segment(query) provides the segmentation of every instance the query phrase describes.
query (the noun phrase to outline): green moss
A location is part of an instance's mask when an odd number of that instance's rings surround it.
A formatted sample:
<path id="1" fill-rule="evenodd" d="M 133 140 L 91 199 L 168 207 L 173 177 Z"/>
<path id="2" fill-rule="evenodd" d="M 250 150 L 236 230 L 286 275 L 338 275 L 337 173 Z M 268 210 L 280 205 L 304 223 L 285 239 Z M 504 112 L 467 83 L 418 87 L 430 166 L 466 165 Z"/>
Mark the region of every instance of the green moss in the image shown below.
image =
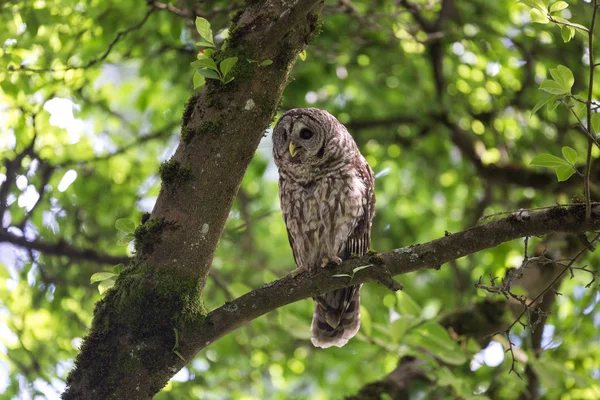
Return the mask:
<path id="1" fill-rule="evenodd" d="M 193 129 L 188 126 L 184 126 L 183 128 L 182 126 L 181 135 L 182 139 L 185 144 L 188 144 L 195 135 L 196 133 Z"/>
<path id="2" fill-rule="evenodd" d="M 162 163 L 159 169 L 159 173 L 161 177 L 164 186 L 175 186 L 184 183 L 190 179 L 192 175 L 190 167 L 184 167 L 177 161 L 172 158 L 170 160 Z"/>
<path id="3" fill-rule="evenodd" d="M 384 260 L 376 253 L 374 255 L 368 254 L 370 255 L 369 260 L 369 262 L 376 265 L 380 265 L 384 264 Z"/>
<path id="4" fill-rule="evenodd" d="M 221 133 L 223 126 L 223 125 L 222 121 L 205 121 L 201 123 L 199 130 L 204 134 L 217 134 Z"/>
<path id="5" fill-rule="evenodd" d="M 74 369 L 67 379 L 69 384 L 80 380 L 85 368 L 93 366 L 94 374 L 87 379 L 98 380 L 89 382 L 89 386 L 99 391 L 98 398 L 110 398 L 115 396 L 113 389 L 121 385 L 128 374 L 141 366 L 150 375 L 149 384 L 157 384 L 164 381 L 165 366 L 172 366 L 182 362 L 172 351 L 175 340 L 173 329 L 178 329 L 180 342 L 185 341 L 186 333 L 199 329 L 204 323 L 207 312 L 201 299 L 201 281 L 198 277 L 179 272 L 176 268 L 158 268 L 137 263 L 119 276 L 115 286 L 95 307 L 93 324 L 76 360 Z M 71 399 L 77 398 L 75 393 L 67 391 L 64 398 Z M 121 353 L 114 350 L 129 346 L 130 350 Z M 161 387 L 151 387 L 150 391 L 157 392 Z"/>
<path id="6" fill-rule="evenodd" d="M 163 231 L 167 228 L 174 229 L 175 227 L 173 223 L 167 222 L 162 218 L 150 218 L 145 223 L 138 226 L 134 233 L 136 253 L 140 254 L 141 253 L 148 254 L 152 252 L 155 244 L 160 243 Z"/>
<path id="7" fill-rule="evenodd" d="M 232 27 L 233 26 L 237 25 L 239 20 L 243 14 L 244 13 L 244 9 L 240 9 L 232 13 L 230 20 L 231 22 Z"/>
<path id="8" fill-rule="evenodd" d="M 195 94 L 189 98 L 184 108 L 184 112 L 182 118 L 182 127 L 186 127 L 189 123 L 194 110 L 200 96 L 200 94 Z"/>
<path id="9" fill-rule="evenodd" d="M 306 43 L 309 43 L 317 36 L 322 32 L 324 24 L 324 20 L 322 17 L 320 12 L 314 12 L 308 13 L 307 18 L 310 28 L 310 33 L 306 39 Z"/>
<path id="10" fill-rule="evenodd" d="M 146 212 L 142 214 L 141 219 L 141 224 L 142 224 L 146 223 L 151 216 L 151 214 L 147 212 Z"/>

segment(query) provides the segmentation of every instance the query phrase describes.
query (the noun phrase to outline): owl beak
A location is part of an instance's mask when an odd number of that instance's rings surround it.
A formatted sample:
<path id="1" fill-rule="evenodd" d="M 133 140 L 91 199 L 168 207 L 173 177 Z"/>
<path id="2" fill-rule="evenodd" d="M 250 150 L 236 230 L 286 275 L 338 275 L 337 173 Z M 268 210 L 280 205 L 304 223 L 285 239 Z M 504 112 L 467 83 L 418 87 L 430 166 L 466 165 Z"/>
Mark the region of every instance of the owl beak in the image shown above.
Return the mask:
<path id="1" fill-rule="evenodd" d="M 293 158 L 294 157 L 299 153 L 299 152 L 301 148 L 296 146 L 293 141 L 290 141 L 289 147 L 289 151 Z"/>

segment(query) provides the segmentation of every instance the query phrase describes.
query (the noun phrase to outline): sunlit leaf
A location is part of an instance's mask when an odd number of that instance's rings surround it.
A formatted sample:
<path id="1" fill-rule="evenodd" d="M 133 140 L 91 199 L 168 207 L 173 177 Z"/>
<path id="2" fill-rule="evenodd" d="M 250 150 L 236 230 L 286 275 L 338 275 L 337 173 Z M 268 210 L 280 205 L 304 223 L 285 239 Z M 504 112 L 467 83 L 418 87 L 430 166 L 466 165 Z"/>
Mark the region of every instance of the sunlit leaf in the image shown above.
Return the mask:
<path id="1" fill-rule="evenodd" d="M 205 83 L 205 77 L 201 75 L 198 71 L 195 71 L 194 75 L 193 76 L 193 85 L 194 89 L 196 89 L 203 86 Z"/>
<path id="2" fill-rule="evenodd" d="M 564 158 L 573 165 L 576 164 L 578 156 L 576 151 L 572 148 L 568 146 L 564 146 L 563 148 L 562 146 L 562 153 Z"/>
<path id="3" fill-rule="evenodd" d="M 206 58 L 199 59 L 189 64 L 193 67 L 196 68 L 206 68 L 210 69 L 214 71 L 218 71 L 217 65 L 216 65 L 215 61 L 210 58 L 206 57 Z"/>
<path id="4" fill-rule="evenodd" d="M 214 46 L 213 41 L 213 36 L 212 34 L 210 22 L 204 18 L 200 17 L 196 17 L 195 24 L 197 31 L 201 37 L 202 38 L 209 44 Z"/>
<path id="5" fill-rule="evenodd" d="M 545 14 L 537 9 L 531 9 L 530 12 L 530 17 L 532 22 L 538 23 L 545 24 L 549 23 L 549 20 Z"/>
<path id="6" fill-rule="evenodd" d="M 367 336 L 371 336 L 372 334 L 371 316 L 367 308 L 363 306 L 360 306 L 361 329 Z"/>
<path id="7" fill-rule="evenodd" d="M 93 283 L 105 280 L 116 276 L 116 274 L 111 272 L 101 272 L 93 274 L 90 278 L 90 283 Z"/>
<path id="8" fill-rule="evenodd" d="M 564 42 L 566 43 L 568 42 L 574 37 L 575 33 L 575 28 L 568 26 L 562 25 L 561 28 L 561 36 Z"/>
<path id="9" fill-rule="evenodd" d="M 555 169 L 556 175 L 559 182 L 568 180 L 575 172 L 574 168 L 572 166 L 568 165 L 569 166 L 560 166 Z"/>
<path id="10" fill-rule="evenodd" d="M 103 280 L 99 283 L 98 288 L 99 293 L 102 294 L 107 290 L 114 286 L 115 282 L 115 280 L 114 278 L 110 278 L 110 279 Z"/>
<path id="11" fill-rule="evenodd" d="M 519 3 L 525 4 L 531 8 L 538 10 L 543 13 L 544 13 L 548 12 L 547 5 L 543 0 L 519 0 Z"/>
<path id="12" fill-rule="evenodd" d="M 564 86 L 555 81 L 551 80 L 547 80 L 543 82 L 542 82 L 539 88 L 539 89 L 555 95 L 561 95 L 568 94 L 569 92 Z"/>
<path id="13" fill-rule="evenodd" d="M 550 72 L 555 81 L 563 88 L 565 92 L 570 93 L 572 87 L 574 83 L 574 77 L 572 71 L 568 68 L 560 64 L 556 69 L 550 69 Z"/>
<path id="14" fill-rule="evenodd" d="M 567 2 L 563 1 L 558 1 L 554 3 L 553 3 L 550 8 L 549 11 L 551 13 L 557 12 L 562 10 L 568 7 L 569 5 Z"/>
<path id="15" fill-rule="evenodd" d="M 397 299 L 397 303 L 396 307 L 401 315 L 408 315 L 419 316 L 421 313 L 421 308 L 406 292 L 402 291 L 396 292 Z"/>
<path id="16" fill-rule="evenodd" d="M 127 233 L 134 233 L 135 229 L 135 224 L 131 219 L 125 218 L 121 218 L 116 220 L 115 225 L 116 229 L 117 229 L 122 232 Z"/>
<path id="17" fill-rule="evenodd" d="M 536 156 L 531 160 L 530 165 L 550 167 L 570 166 L 570 164 L 565 160 L 559 157 L 549 154 L 541 154 Z"/>

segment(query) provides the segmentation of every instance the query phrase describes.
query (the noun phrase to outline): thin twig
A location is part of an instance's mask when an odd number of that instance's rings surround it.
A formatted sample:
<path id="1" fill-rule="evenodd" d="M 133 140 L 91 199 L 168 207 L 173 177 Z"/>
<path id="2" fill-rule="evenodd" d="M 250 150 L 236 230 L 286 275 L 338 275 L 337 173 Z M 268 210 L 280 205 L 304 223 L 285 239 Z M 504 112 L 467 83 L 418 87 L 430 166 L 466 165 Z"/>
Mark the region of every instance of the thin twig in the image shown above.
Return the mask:
<path id="1" fill-rule="evenodd" d="M 592 0 L 593 11 L 591 25 L 588 34 L 588 45 L 589 69 L 589 75 L 588 98 L 586 106 L 587 114 L 587 129 L 593 138 L 594 135 L 592 123 L 592 110 L 591 112 L 594 79 L 594 55 L 593 51 L 594 35 L 594 30 L 598 6 L 597 5 L 597 0 Z M 586 222 L 591 216 L 591 206 L 590 183 L 591 164 L 592 156 L 592 140 L 589 138 L 588 143 L 584 184 L 586 207 Z"/>
<path id="2" fill-rule="evenodd" d="M 22 65 L 17 68 L 8 68 L 13 72 L 37 72 L 35 73 L 44 72 L 61 72 L 78 69 L 87 69 L 105 60 L 110 54 L 115 46 L 123 37 L 132 32 L 140 29 L 146 22 L 152 14 L 159 9 L 153 7 L 149 8 L 142 20 L 133 26 L 117 33 L 116 37 L 113 40 L 103 54 L 96 58 L 91 59 L 85 64 L 81 66 L 68 66 L 61 68 L 33 68 Z"/>

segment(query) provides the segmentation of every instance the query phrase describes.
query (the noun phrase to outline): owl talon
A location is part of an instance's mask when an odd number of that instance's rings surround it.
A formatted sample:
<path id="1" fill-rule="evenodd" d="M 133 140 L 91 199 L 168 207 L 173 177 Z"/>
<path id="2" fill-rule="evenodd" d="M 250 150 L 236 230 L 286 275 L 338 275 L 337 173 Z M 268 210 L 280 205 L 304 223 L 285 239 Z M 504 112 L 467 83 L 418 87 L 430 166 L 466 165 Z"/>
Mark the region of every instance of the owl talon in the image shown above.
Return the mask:
<path id="1" fill-rule="evenodd" d="M 342 261 L 340 257 L 334 256 L 327 256 L 323 258 L 321 263 L 321 267 L 324 268 L 328 265 L 341 265 Z"/>
<path id="2" fill-rule="evenodd" d="M 308 269 L 304 267 L 299 267 L 295 269 L 289 274 L 289 275 L 293 278 L 308 271 Z"/>

